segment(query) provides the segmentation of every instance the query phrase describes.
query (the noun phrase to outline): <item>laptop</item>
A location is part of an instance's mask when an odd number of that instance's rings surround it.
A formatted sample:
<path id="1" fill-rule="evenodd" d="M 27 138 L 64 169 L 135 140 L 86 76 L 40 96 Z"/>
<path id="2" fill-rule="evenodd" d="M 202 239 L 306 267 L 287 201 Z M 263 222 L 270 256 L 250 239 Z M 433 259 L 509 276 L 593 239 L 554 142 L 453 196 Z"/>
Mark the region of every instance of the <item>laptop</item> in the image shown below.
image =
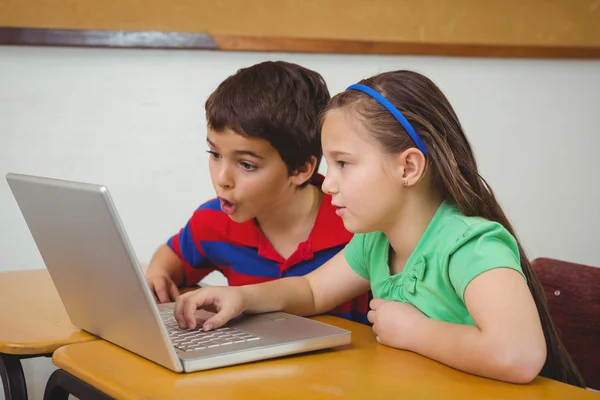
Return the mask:
<path id="1" fill-rule="evenodd" d="M 204 332 L 198 328 L 194 330 L 180 330 L 173 316 L 174 303 L 157 305 L 146 281 L 108 191 L 106 186 L 9 173 L 6 178 L 72 323 L 80 328 L 176 372 L 192 372 L 345 345 L 351 343 L 351 335 L 349 331 L 313 320 L 281 312 L 240 316 L 216 331 Z M 201 323 L 212 314 L 204 310 L 198 310 L 196 315 Z"/>

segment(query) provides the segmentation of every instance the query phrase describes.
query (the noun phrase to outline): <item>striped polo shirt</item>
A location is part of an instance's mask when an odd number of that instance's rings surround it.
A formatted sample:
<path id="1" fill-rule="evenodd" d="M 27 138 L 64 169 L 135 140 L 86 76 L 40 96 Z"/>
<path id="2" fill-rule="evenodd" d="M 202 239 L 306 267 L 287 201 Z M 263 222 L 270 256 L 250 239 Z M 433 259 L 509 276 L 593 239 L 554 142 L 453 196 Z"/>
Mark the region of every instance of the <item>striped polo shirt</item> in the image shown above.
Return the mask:
<path id="1" fill-rule="evenodd" d="M 341 219 L 335 214 L 330 195 L 324 194 L 312 231 L 307 240 L 299 244 L 296 250 L 289 258 L 285 259 L 273 248 L 254 220 L 241 223 L 234 222 L 221 210 L 219 198 L 211 200 L 198 207 L 184 228 L 168 240 L 168 244 L 184 263 L 185 278 L 188 285 L 194 284 L 216 269 L 225 276 L 230 286 L 236 286 L 259 283 L 285 277 L 302 276 L 314 270 L 342 250 L 352 237 L 351 233 L 346 230 Z M 331 310 L 328 314 L 368 324 L 366 317 L 370 298 L 369 292 L 358 297 Z"/>

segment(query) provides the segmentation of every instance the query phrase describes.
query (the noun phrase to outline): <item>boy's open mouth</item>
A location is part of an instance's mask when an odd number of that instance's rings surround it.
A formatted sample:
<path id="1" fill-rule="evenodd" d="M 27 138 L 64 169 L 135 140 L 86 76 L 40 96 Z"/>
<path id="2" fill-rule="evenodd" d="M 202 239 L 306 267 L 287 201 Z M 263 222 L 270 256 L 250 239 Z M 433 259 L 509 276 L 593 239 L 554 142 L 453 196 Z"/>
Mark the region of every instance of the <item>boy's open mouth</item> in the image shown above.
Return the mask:
<path id="1" fill-rule="evenodd" d="M 221 208 L 221 210 L 225 213 L 229 215 L 233 214 L 236 211 L 237 207 L 235 204 L 223 198 L 220 198 Z"/>

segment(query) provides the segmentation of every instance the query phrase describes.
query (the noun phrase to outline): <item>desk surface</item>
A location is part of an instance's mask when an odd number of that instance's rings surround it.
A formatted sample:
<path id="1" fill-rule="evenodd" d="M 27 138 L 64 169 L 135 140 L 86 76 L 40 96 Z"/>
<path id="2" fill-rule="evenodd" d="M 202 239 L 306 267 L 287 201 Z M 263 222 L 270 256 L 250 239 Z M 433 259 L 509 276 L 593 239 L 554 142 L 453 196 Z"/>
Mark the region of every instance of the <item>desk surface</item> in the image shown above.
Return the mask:
<path id="1" fill-rule="evenodd" d="M 31 270 L 27 271 L 16 271 L 0 273 L 0 346 L 0 353 L 26 355 L 52 353 L 58 348 L 64 345 L 95 340 L 94 336 L 83 331 L 72 325 L 47 270 Z"/>
<path id="2" fill-rule="evenodd" d="M 600 399 L 600 395 L 578 388 L 540 377 L 528 385 L 513 385 L 465 374 L 415 354 L 386 347 L 377 343 L 369 327 L 332 317 L 322 316 L 315 319 L 352 330 L 352 344 L 336 350 L 329 350 L 207 371 L 185 374 L 177 374 L 102 340 L 62 347 L 53 354 L 54 364 L 112 397 L 123 399 L 174 399 L 195 398 L 244 399 L 329 399 L 333 398 L 380 399 L 398 398 L 425 399 L 439 398 L 463 400 L 469 398 L 504 399 Z"/>

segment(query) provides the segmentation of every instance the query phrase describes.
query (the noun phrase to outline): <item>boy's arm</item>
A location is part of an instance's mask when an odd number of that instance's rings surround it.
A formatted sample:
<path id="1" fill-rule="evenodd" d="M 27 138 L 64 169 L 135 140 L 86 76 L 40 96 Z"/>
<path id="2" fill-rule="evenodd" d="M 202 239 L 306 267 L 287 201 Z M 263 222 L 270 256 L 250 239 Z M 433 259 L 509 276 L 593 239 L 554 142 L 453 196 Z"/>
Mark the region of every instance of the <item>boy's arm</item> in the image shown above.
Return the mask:
<path id="1" fill-rule="evenodd" d="M 158 302 L 162 303 L 175 301 L 179 294 L 178 287 L 194 285 L 217 268 L 208 260 L 199 242 L 204 237 L 210 236 L 217 225 L 212 214 L 212 203 L 216 200 L 212 200 L 203 204 L 196 210 L 183 228 L 156 251 L 151 261 L 146 274 L 147 281 Z"/>
<path id="2" fill-rule="evenodd" d="M 154 275 L 166 275 L 179 287 L 185 283 L 184 263 L 177 255 L 167 244 L 162 244 L 154 254 L 151 260 L 146 273 L 147 276 Z"/>
<path id="3" fill-rule="evenodd" d="M 179 295 L 178 287 L 182 286 L 185 282 L 184 269 L 184 263 L 172 249 L 167 244 L 163 244 L 154 254 L 146 272 L 146 279 L 151 289 L 159 303 L 166 303 L 175 300 Z"/>

